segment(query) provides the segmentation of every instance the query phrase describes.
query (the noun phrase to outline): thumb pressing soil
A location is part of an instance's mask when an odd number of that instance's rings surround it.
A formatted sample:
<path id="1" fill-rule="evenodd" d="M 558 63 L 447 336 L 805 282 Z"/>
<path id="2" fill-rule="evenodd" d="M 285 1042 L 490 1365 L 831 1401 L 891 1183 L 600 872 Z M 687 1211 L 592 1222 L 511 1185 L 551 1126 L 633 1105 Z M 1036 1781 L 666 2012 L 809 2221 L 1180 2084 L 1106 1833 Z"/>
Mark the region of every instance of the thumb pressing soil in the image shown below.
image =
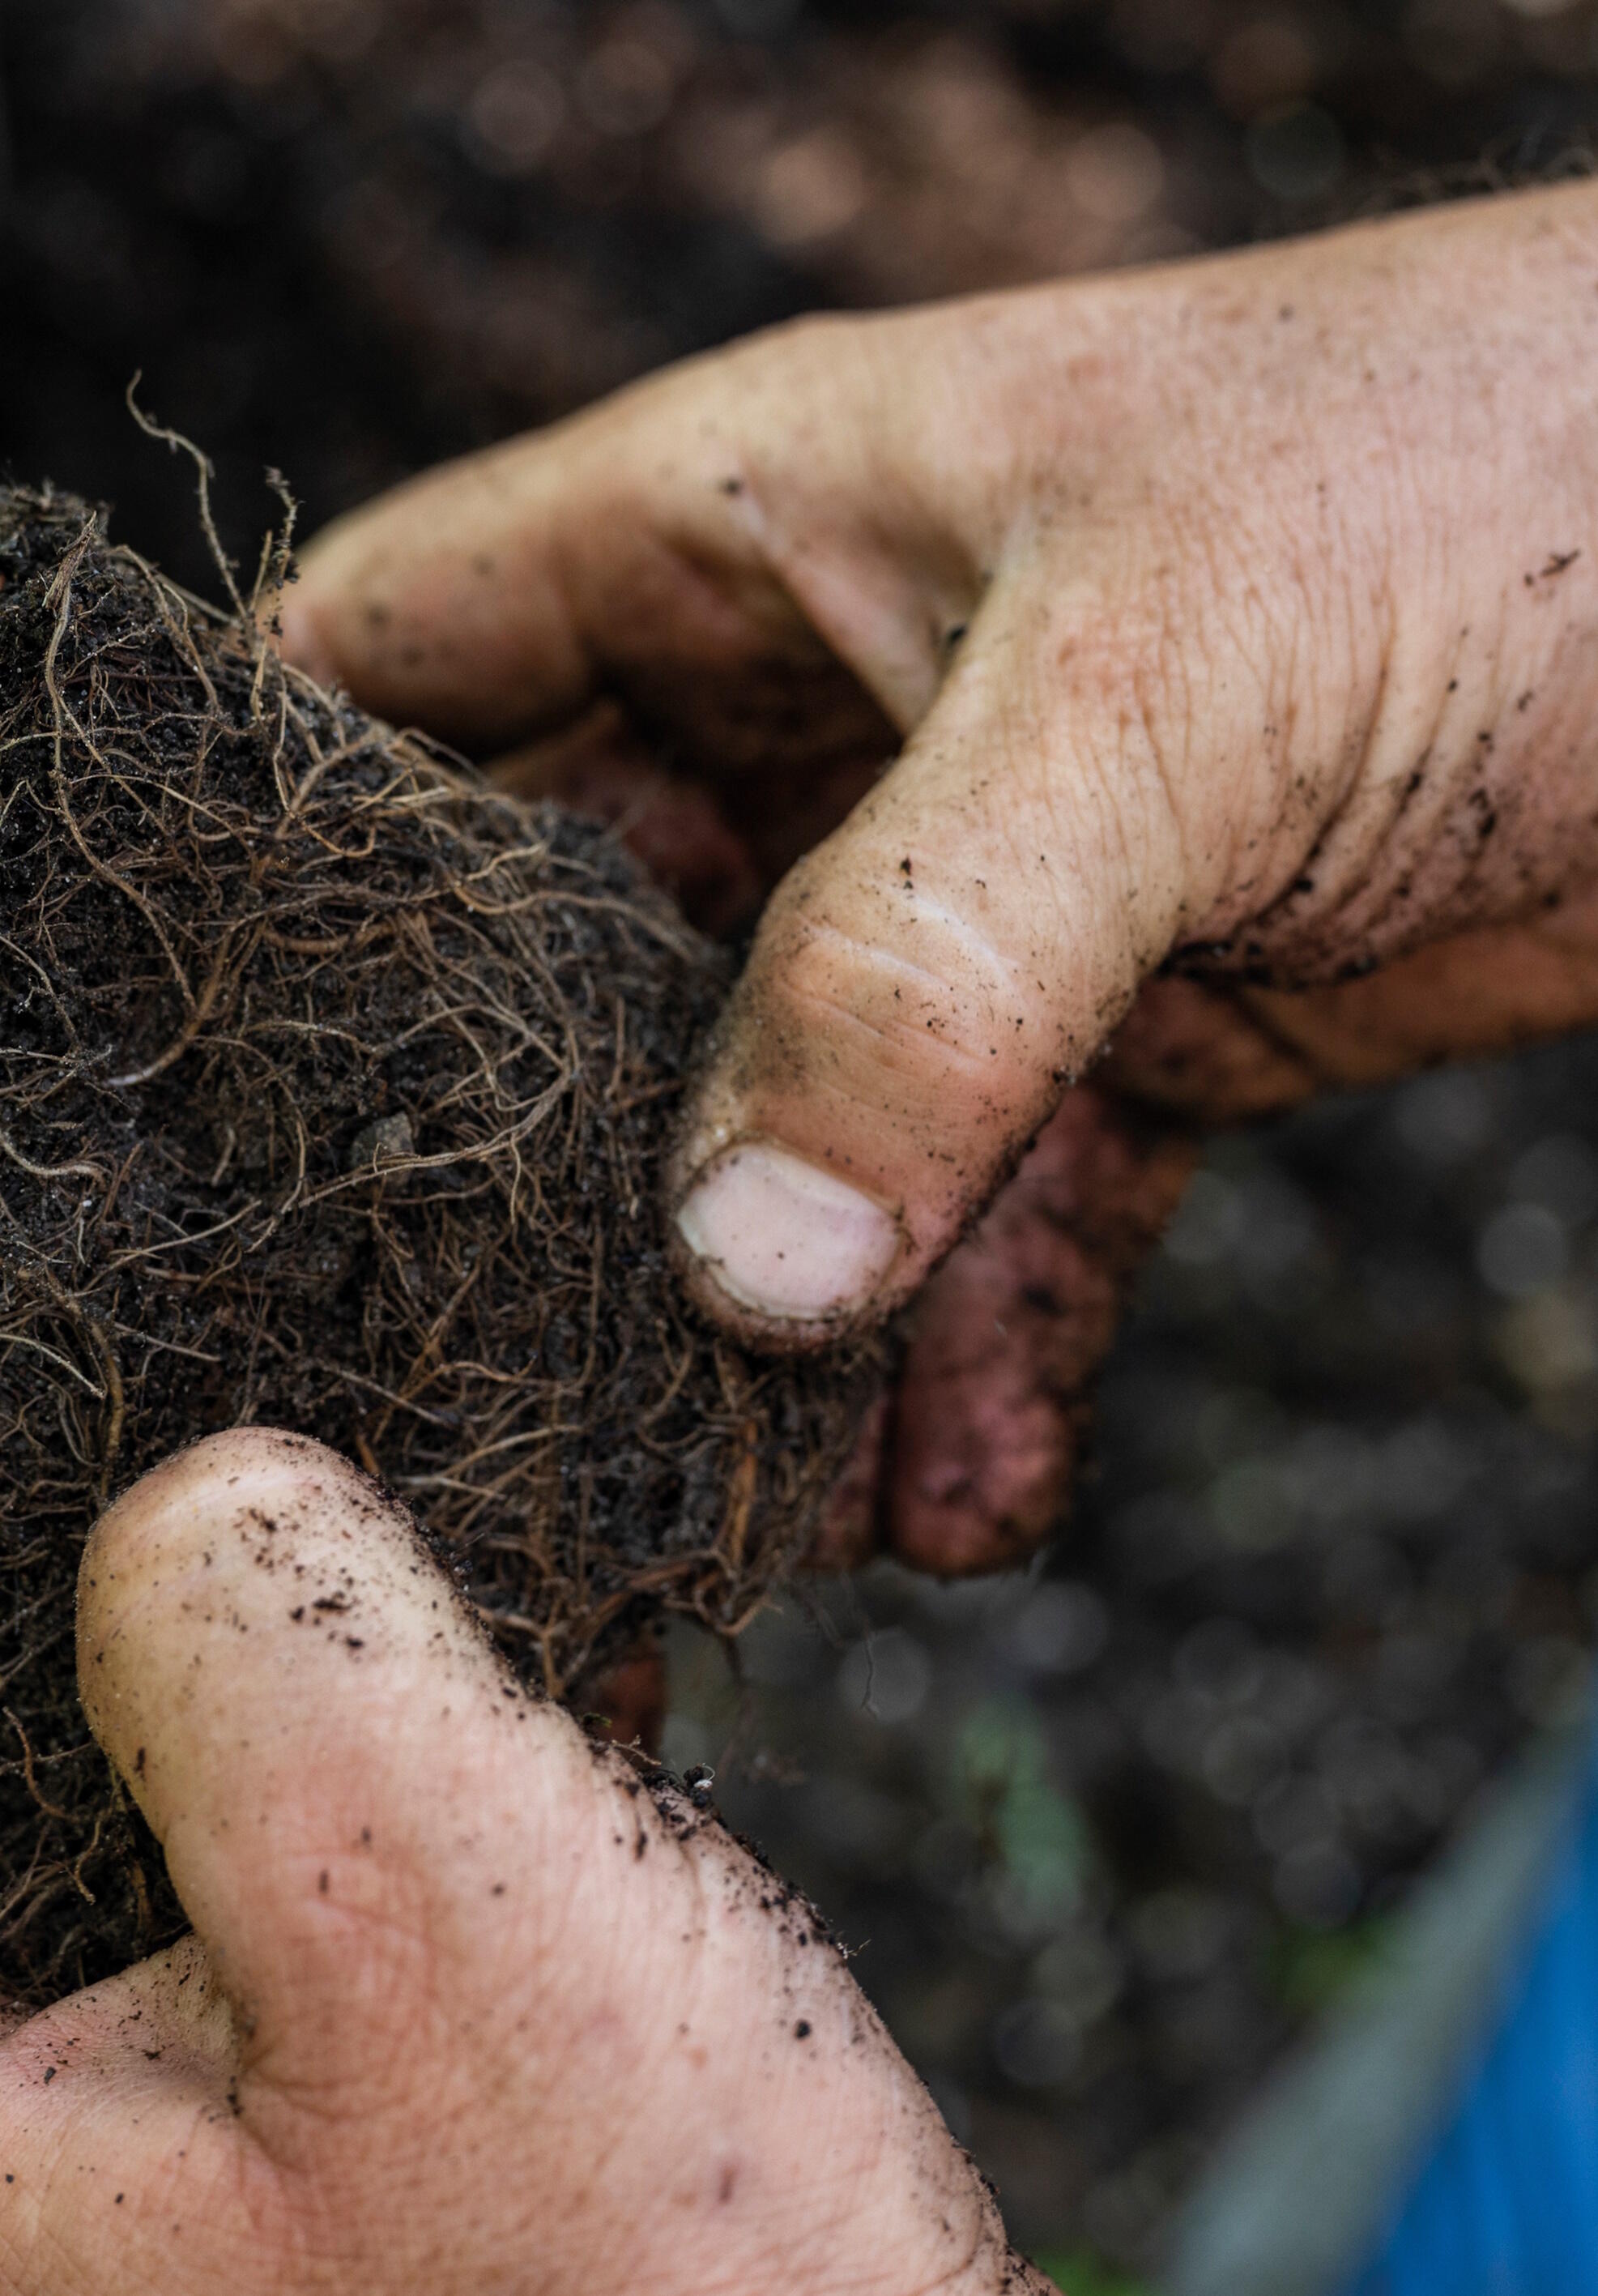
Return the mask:
<path id="1" fill-rule="evenodd" d="M 74 1688 L 73 1591 L 82 1539 L 102 1505 L 155 1460 L 192 1438 L 242 1421 L 291 1426 L 348 1452 L 411 1504 L 522 1675 L 561 1697 L 667 1609 L 733 1633 L 805 1549 L 879 1372 L 873 1354 L 762 1363 L 718 1337 L 680 1300 L 667 1266 L 656 1177 L 689 1060 L 727 987 L 725 958 L 692 931 L 605 831 L 488 791 L 471 773 L 285 670 L 248 613 L 222 617 L 168 585 L 70 496 L 0 489 L 0 1984 L 40 2002 L 147 1952 L 182 1924 L 156 1851 L 88 1740 Z"/>

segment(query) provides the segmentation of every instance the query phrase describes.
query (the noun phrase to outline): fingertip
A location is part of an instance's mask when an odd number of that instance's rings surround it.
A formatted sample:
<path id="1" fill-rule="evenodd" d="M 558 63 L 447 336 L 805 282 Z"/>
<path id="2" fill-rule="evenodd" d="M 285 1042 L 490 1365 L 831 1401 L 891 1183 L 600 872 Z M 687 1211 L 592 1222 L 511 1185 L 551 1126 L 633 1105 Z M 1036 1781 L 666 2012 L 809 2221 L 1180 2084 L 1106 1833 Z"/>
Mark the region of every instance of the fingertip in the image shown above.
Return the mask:
<path id="1" fill-rule="evenodd" d="M 371 570 L 371 554 L 363 538 L 365 530 L 375 521 L 392 523 L 388 496 L 336 517 L 295 552 L 293 580 L 283 589 L 281 603 L 281 649 L 284 660 L 324 685 L 353 686 L 360 664 L 361 608 Z M 390 569 L 406 555 L 402 540 L 384 554 Z"/>
<path id="2" fill-rule="evenodd" d="M 569 722 L 592 698 L 589 658 L 567 611 L 557 561 L 561 472 L 526 439 L 425 472 L 335 521 L 311 541 L 299 560 L 299 579 L 283 601 L 283 658 L 324 684 L 338 683 L 362 706 L 396 724 L 414 724 L 480 753 Z"/>
<path id="3" fill-rule="evenodd" d="M 96 1521 L 86 1541 L 79 1570 L 78 1611 L 80 1636 L 160 1569 L 184 1560 L 193 1542 L 210 1537 L 218 1508 L 247 1509 L 292 1484 L 355 1484 L 365 1479 L 341 1456 L 313 1439 L 274 1428 L 247 1426 L 219 1431 L 172 1454 L 144 1472 Z"/>
<path id="4" fill-rule="evenodd" d="M 337 655 L 322 626 L 319 598 L 290 592 L 284 595 L 280 610 L 280 649 L 283 660 L 324 687 L 331 688 L 340 680 Z"/>
<path id="5" fill-rule="evenodd" d="M 142 1803 L 145 1800 L 144 1724 L 160 1700 L 167 1672 L 162 1655 L 174 1620 L 187 1609 L 193 1581 L 214 1570 L 219 1534 L 229 1521 L 275 1522 L 286 1505 L 315 1496 L 323 1506 L 373 1489 L 356 1470 L 325 1445 L 286 1431 L 245 1426 L 205 1438 L 151 1468 L 98 1519 L 86 1544 L 78 1580 L 77 1632 L 79 1695 L 93 1734 Z"/>
<path id="6" fill-rule="evenodd" d="M 209 1437 L 152 1470 L 117 1501 L 93 1530 L 80 1566 L 78 1611 L 78 1690 L 90 1728 L 164 1844 L 175 1817 L 224 1812 L 276 1744 L 283 1757 L 270 1793 L 296 1775 L 285 1750 L 293 1742 L 305 1750 L 299 1784 L 312 1780 L 337 1742 L 346 1767 L 371 1769 L 370 1740 L 432 1700 L 496 1713 L 503 1695 L 500 1665 L 478 1624 L 429 1553 L 406 1509 L 351 1464 L 316 1440 L 284 1431 L 248 1427 Z"/>

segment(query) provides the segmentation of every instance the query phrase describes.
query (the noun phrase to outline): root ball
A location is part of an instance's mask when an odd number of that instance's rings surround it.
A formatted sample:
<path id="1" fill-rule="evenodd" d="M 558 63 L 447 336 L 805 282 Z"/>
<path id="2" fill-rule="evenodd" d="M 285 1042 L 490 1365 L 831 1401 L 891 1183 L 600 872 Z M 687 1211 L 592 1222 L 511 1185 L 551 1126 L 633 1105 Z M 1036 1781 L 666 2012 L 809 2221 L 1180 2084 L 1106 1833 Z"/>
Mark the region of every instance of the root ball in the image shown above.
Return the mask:
<path id="1" fill-rule="evenodd" d="M 0 488 L 0 1984 L 40 2002 L 150 1950 L 182 1924 L 157 1852 L 86 1734 L 74 1690 L 73 1587 L 83 1537 L 108 1499 L 176 1445 L 240 1421 L 289 1425 L 360 1460 L 412 1505 L 523 1676 L 559 1697 L 665 1609 L 733 1633 L 805 1547 L 877 1374 L 871 1357 L 761 1363 L 717 1335 L 681 1301 L 666 1264 L 657 1173 L 691 1052 L 718 1007 L 728 970 L 602 829 L 496 795 L 468 770 L 287 671 L 246 616 L 221 616 L 174 588 L 70 496 Z"/>

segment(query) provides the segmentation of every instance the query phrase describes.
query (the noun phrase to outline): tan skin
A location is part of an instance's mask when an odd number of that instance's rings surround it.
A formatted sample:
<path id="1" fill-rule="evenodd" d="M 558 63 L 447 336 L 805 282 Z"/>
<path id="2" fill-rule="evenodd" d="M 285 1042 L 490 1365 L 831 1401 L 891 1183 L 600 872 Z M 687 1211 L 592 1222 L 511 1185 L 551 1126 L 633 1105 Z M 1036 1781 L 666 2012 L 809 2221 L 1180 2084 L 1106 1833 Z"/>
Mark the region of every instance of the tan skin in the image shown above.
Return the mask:
<path id="1" fill-rule="evenodd" d="M 1592 759 L 1598 612 L 1598 195 L 1585 186 L 1438 212 L 1290 246 L 878 318 L 810 321 L 654 378 L 570 422 L 420 479 L 322 537 L 287 609 L 289 645 L 376 709 L 492 754 L 519 744 L 510 776 L 617 813 L 712 922 L 730 922 L 770 891 L 750 964 L 678 1157 L 679 1193 L 727 1142 L 775 1140 L 881 1206 L 893 1258 L 841 1311 L 874 1317 L 916 1291 L 1043 1127 L 1030 1171 L 917 1303 L 914 1343 L 875 1478 L 864 1462 L 827 1551 L 845 1560 L 879 1542 L 938 1570 L 992 1569 L 1045 1533 L 1069 1480 L 1080 1389 L 1112 1332 L 1120 1277 L 1170 1207 L 1186 1167 L 1179 1140 L 1151 1141 L 1143 1112 L 1183 1129 L 1583 1022 L 1594 1012 Z M 686 1276 L 711 1313 L 774 1345 L 807 1345 L 829 1324 L 753 1313 L 684 1252 Z M 1150 979 L 1175 958 L 1204 985 Z"/>
<path id="2" fill-rule="evenodd" d="M 622 1755 L 594 1746 L 563 1711 L 525 1700 L 400 1513 L 341 1459 L 303 1439 L 253 1429 L 211 1439 L 146 1476 L 96 1528 L 80 1575 L 79 1679 L 88 1721 L 162 1843 L 195 1936 L 19 2028 L 0 2051 L 0 2287 L 16 2296 L 774 2296 L 789 2290 L 1039 2292 L 1042 2280 L 1008 2258 L 996 2210 L 808 1912 L 679 1791 L 652 1798 Z"/>
<path id="3" fill-rule="evenodd" d="M 760 1343 L 793 1348 L 918 1297 L 904 1384 L 832 1528 L 834 1560 L 881 1541 L 938 1569 L 992 1567 L 1042 1535 L 1068 1477 L 1082 1383 L 1110 1336 L 1119 1283 L 1179 1190 L 1195 1127 L 1589 1022 L 1598 1013 L 1598 194 L 1585 187 L 1452 210 L 1237 257 L 885 318 L 809 323 L 663 376 L 557 430 L 422 480 L 324 537 L 291 604 L 289 645 L 380 709 L 515 760 L 514 775 L 619 811 L 705 915 L 726 924 L 775 888 L 674 1172 L 686 1277 L 707 1308 Z M 161 1835 L 201 1943 L 21 2028 L 0 2058 L 0 2149 L 23 2170 L 0 2203 L 0 2279 L 26 2292 L 365 2290 L 993 2292 L 1041 2285 L 1007 2257 L 983 2195 L 838 1964 L 800 1947 L 717 1832 L 628 1844 L 627 1781 L 554 1714 L 523 1712 L 368 1494 L 335 1462 L 254 1435 L 187 1456 L 120 1502 L 89 1551 L 79 1647 L 92 1723 Z M 240 1493 L 319 1571 L 360 1549 L 363 1650 L 299 1636 Z"/>

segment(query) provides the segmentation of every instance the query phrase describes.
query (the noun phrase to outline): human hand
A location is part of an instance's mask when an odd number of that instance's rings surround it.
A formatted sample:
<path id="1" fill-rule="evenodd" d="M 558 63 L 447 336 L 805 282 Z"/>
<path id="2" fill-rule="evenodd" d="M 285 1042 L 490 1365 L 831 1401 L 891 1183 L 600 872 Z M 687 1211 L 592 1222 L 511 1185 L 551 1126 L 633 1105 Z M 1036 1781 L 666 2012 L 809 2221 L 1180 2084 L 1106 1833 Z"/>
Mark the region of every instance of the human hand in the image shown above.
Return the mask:
<path id="1" fill-rule="evenodd" d="M 709 913 L 732 918 L 784 870 L 688 1121 L 676 1174 L 688 1277 L 707 1309 L 764 1343 L 799 1346 L 907 1300 L 1037 1137 L 1013 1186 L 922 1294 L 880 1486 L 866 1461 L 829 1552 L 841 1558 L 882 1521 L 897 1551 L 941 1568 L 990 1566 L 1042 1535 L 1069 1465 L 1082 1384 L 1108 1341 L 1121 1280 L 1181 1186 L 1184 1127 L 1591 1017 L 1598 1009 L 1589 739 L 1598 675 L 1594 643 L 1598 196 L 1586 186 L 1448 209 L 1243 255 L 866 320 L 811 322 L 670 373 L 564 426 L 424 479 L 334 529 L 312 551 L 286 627 L 291 648 L 377 708 L 488 750 L 537 734 L 522 782 L 610 805 Z M 643 767 L 618 713 L 682 762 Z M 1113 1053 L 1087 1091 L 1062 1096 L 1113 1032 Z M 1172 959 L 1204 982 L 1142 983 Z"/>
<path id="2" fill-rule="evenodd" d="M 307 1439 L 251 1429 L 209 1439 L 143 1479 L 100 1522 L 83 1562 L 78 1628 L 79 1684 L 92 1727 L 162 1842 L 195 1935 L 129 1972 L 21 2024 L 0 2045 L 0 2276 L 8 2295 L 325 2296 L 602 2296 L 611 2292 L 1020 2296 L 1045 2284 L 1008 2253 L 994 2204 L 803 1902 L 668 1782 L 586 1738 L 561 1710 L 530 1701 L 504 1671 L 400 1511 L 345 1463 Z"/>

